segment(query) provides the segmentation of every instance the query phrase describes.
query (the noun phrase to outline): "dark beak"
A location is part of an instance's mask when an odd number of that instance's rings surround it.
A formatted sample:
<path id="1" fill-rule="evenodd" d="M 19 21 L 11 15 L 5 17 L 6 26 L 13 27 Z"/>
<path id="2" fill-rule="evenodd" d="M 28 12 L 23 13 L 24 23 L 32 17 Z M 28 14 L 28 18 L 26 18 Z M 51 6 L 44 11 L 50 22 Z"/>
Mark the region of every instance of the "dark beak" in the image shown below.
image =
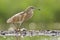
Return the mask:
<path id="1" fill-rule="evenodd" d="M 40 8 L 34 8 L 36 9 L 40 11 Z"/>
<path id="2" fill-rule="evenodd" d="M 33 9 L 35 9 L 40 11 L 40 8 L 33 7 Z"/>

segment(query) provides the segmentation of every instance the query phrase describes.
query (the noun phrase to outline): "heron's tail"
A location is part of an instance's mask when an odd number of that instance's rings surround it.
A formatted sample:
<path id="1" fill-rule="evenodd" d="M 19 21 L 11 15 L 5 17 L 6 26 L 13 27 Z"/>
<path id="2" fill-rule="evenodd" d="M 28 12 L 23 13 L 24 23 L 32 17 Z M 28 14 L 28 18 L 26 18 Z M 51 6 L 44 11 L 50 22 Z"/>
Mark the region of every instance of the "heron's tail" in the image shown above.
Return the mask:
<path id="1" fill-rule="evenodd" d="M 12 19 L 10 17 L 7 21 L 7 23 L 11 23 L 12 21 Z"/>

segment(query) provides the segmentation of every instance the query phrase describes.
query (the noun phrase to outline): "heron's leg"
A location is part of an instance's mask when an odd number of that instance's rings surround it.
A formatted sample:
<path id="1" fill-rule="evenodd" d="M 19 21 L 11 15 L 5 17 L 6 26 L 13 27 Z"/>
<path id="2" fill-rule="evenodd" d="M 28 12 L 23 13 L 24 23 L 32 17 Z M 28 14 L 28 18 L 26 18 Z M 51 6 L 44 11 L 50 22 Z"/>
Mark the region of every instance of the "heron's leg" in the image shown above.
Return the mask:
<path id="1" fill-rule="evenodd" d="M 20 30 L 22 27 L 22 22 L 21 22 L 19 23 L 18 23 Z"/>
<path id="2" fill-rule="evenodd" d="M 14 26 L 17 27 L 16 23 L 13 23 Z"/>
<path id="3" fill-rule="evenodd" d="M 21 28 L 21 24 L 19 23 L 15 23 L 13 24 L 17 29 L 20 28 Z"/>
<path id="4" fill-rule="evenodd" d="M 21 23 L 20 22 L 19 27 L 23 28 L 23 23 Z"/>
<path id="5" fill-rule="evenodd" d="M 21 27 L 22 23 L 19 23 L 19 27 Z"/>
<path id="6" fill-rule="evenodd" d="M 15 28 L 15 31 L 16 35 L 18 31 L 17 27 L 18 29 L 18 24 L 14 23 L 13 24 Z M 18 36 L 14 36 L 16 37 L 16 40 L 19 40 L 19 37 Z"/>
<path id="7" fill-rule="evenodd" d="M 18 32 L 18 24 L 17 23 L 13 23 L 13 25 L 15 32 Z"/>

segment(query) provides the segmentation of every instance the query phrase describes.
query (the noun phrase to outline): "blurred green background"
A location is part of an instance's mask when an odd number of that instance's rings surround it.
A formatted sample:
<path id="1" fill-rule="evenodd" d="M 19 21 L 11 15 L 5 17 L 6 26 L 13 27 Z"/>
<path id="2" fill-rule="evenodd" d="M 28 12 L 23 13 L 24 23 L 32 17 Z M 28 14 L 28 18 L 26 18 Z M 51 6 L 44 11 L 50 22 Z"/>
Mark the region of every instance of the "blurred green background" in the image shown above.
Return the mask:
<path id="1" fill-rule="evenodd" d="M 3 26 L 2 29 L 6 29 L 3 27 L 9 28 L 4 24 L 6 24 L 6 20 L 15 14 L 19 12 L 23 11 L 29 6 L 35 6 L 36 8 L 40 8 L 40 11 L 36 10 L 34 11 L 34 15 L 31 19 L 24 23 L 27 29 L 28 28 L 29 28 L 29 23 L 30 24 L 35 25 L 35 23 L 37 27 L 34 28 L 39 29 L 37 28 L 41 29 L 60 29 L 60 0 L 0 0 L 0 22 L 1 26 Z M 2 25 L 3 23 L 4 25 L 4 26 Z M 56 27 L 57 27 L 58 28 L 56 28 Z M 27 27 L 27 26 L 28 26 L 28 27 Z"/>
<path id="2" fill-rule="evenodd" d="M 44 30 L 48 29 L 52 30 L 56 29 L 56 30 L 60 29 L 60 0 L 0 0 L 0 30 L 5 30 L 9 28 L 9 24 L 6 23 L 6 20 L 15 14 L 19 12 L 23 11 L 29 6 L 35 6 L 36 8 L 40 8 L 40 11 L 36 10 L 34 11 L 34 15 L 31 19 L 24 23 L 25 28 L 30 29 Z"/>

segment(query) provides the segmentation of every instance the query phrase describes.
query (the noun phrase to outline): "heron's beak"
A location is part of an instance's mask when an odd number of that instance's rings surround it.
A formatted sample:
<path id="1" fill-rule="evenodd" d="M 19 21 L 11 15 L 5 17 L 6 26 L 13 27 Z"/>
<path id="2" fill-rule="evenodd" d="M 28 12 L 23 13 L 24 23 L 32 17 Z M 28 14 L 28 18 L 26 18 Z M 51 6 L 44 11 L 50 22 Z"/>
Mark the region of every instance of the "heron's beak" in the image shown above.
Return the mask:
<path id="1" fill-rule="evenodd" d="M 33 7 L 33 9 L 41 11 L 40 10 L 40 8 Z"/>
<path id="2" fill-rule="evenodd" d="M 33 8 L 35 9 L 40 11 L 40 8 Z"/>
<path id="3" fill-rule="evenodd" d="M 38 10 L 40 11 L 40 9 L 35 9 Z"/>

